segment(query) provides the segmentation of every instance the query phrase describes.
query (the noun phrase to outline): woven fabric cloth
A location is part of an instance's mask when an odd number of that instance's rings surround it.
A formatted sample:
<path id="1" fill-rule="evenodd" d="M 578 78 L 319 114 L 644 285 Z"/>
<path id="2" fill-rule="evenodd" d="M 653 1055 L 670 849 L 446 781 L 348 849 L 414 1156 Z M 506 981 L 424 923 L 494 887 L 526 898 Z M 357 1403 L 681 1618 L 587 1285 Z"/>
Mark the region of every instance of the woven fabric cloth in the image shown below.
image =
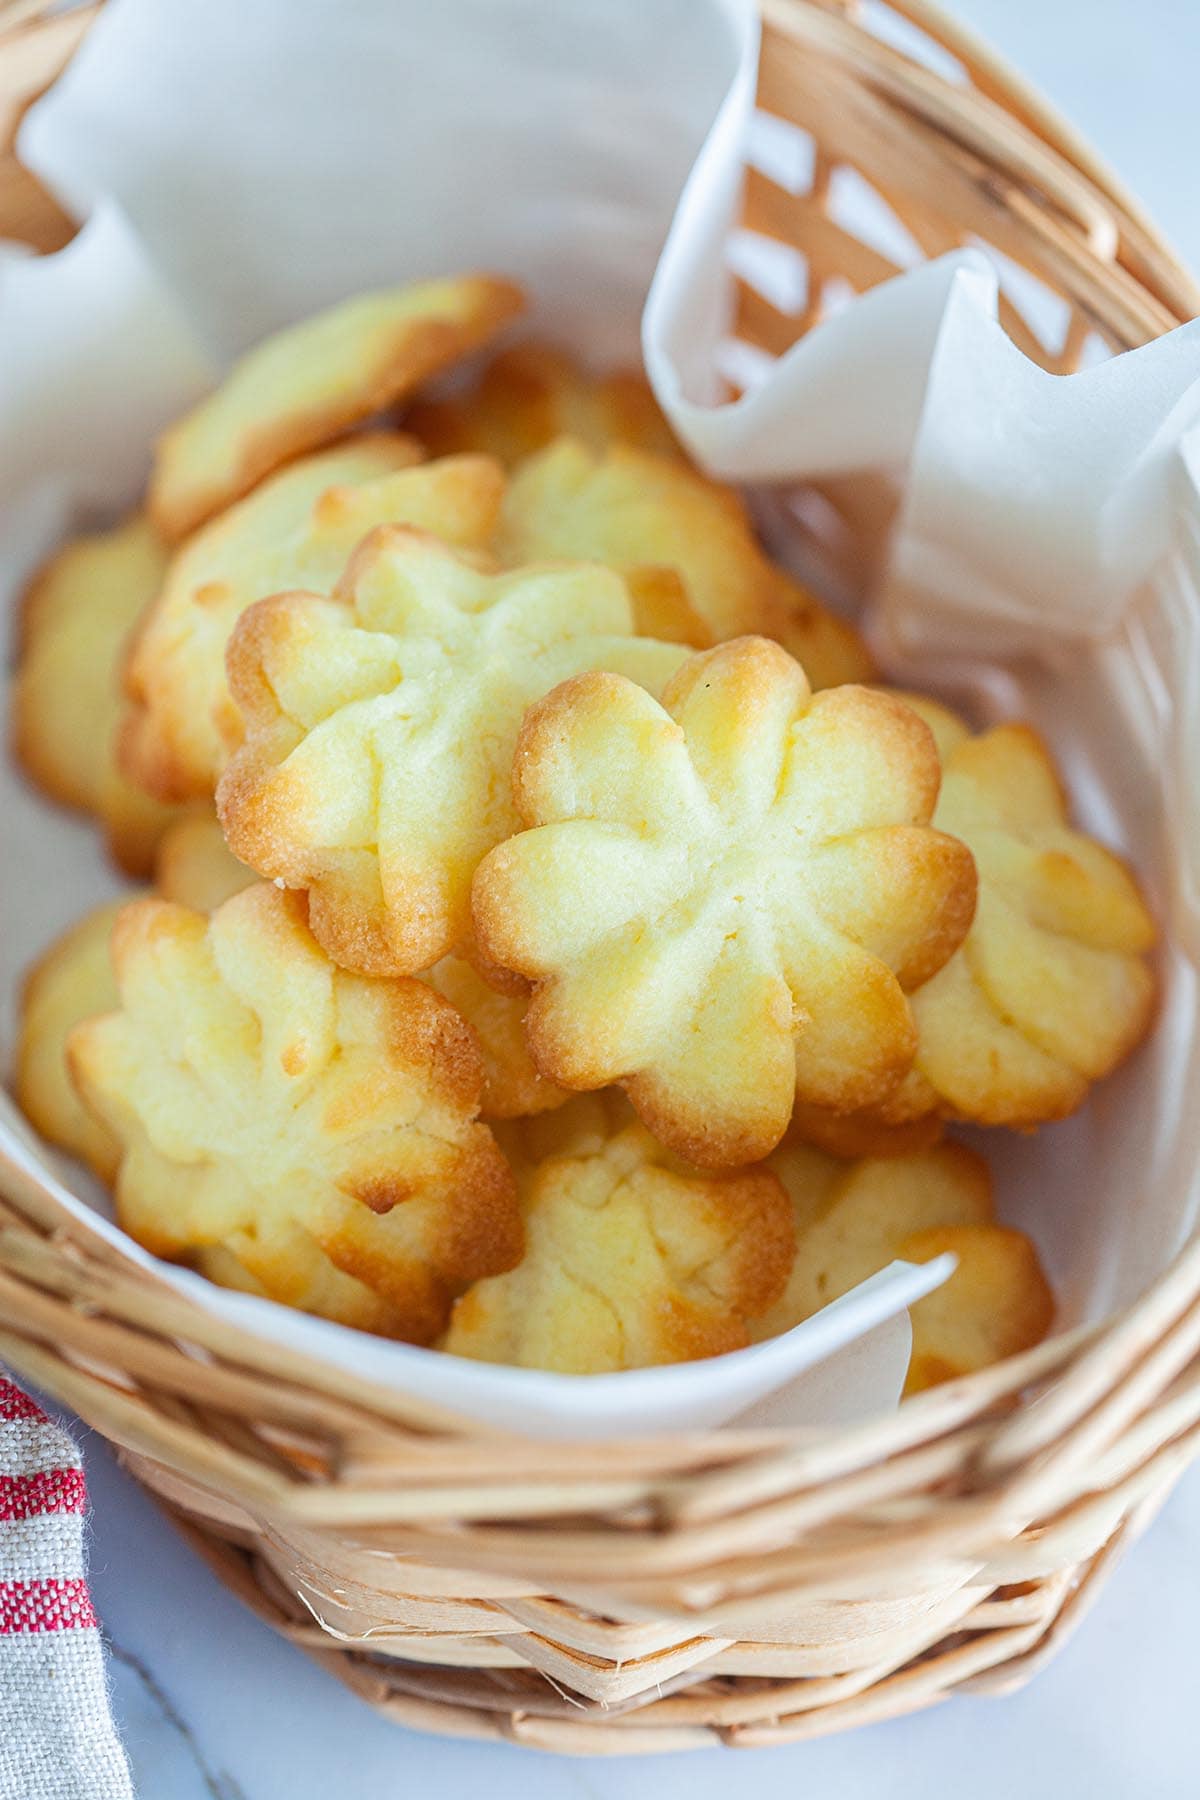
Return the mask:
<path id="1" fill-rule="evenodd" d="M 99 1627 L 85 1580 L 83 1538 L 86 1494 L 79 1454 L 70 1438 L 0 1372 L 0 1800 L 133 1800 L 129 1771 L 111 1720 Z"/>

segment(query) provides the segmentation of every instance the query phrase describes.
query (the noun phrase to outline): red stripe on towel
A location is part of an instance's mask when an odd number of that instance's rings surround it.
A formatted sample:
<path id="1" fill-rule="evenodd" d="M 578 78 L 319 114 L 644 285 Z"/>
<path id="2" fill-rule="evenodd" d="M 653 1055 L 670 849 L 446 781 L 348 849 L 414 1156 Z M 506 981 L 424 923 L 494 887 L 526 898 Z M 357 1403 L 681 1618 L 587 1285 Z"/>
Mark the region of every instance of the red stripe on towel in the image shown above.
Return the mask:
<path id="1" fill-rule="evenodd" d="M 98 1622 L 83 1578 L 0 1581 L 0 1636 L 97 1627 Z"/>
<path id="2" fill-rule="evenodd" d="M 42 1515 L 84 1512 L 86 1503 L 83 1472 L 76 1468 L 58 1468 L 21 1476 L 0 1476 L 0 1522 L 19 1521 Z"/>
<path id="3" fill-rule="evenodd" d="M 8 1422 L 32 1419 L 44 1419 L 45 1416 L 41 1409 L 10 1381 L 0 1375 L 0 1422 Z"/>

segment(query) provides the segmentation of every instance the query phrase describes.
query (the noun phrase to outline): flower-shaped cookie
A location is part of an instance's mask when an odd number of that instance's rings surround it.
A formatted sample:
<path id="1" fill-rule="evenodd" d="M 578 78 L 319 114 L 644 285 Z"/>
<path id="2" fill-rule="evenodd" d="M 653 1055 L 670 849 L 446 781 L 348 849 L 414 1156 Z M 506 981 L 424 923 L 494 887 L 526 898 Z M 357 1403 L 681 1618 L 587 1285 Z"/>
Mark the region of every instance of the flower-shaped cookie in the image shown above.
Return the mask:
<path id="1" fill-rule="evenodd" d="M 214 813 L 199 810 L 186 812 L 162 837 L 156 858 L 154 888 L 160 897 L 203 912 L 212 912 L 224 901 L 256 880 L 255 874 L 231 854 Z"/>
<path id="2" fill-rule="evenodd" d="M 114 738 L 120 706 L 120 670 L 128 634 L 145 606 L 155 598 L 167 565 L 167 555 L 150 524 L 137 515 L 116 528 L 76 539 L 56 554 L 37 572 L 25 595 L 21 611 L 17 669 L 13 687 L 13 740 L 16 757 L 41 790 L 61 804 L 96 814 L 104 825 L 112 857 L 129 873 L 142 876 L 150 868 L 157 840 L 173 814 L 124 777 L 117 765 Z"/>
<path id="3" fill-rule="evenodd" d="M 119 1002 L 108 948 L 113 925 L 123 906 L 118 902 L 92 910 L 53 942 L 26 975 L 20 994 L 13 1076 L 14 1095 L 21 1110 L 42 1137 L 92 1169 L 105 1182 L 112 1181 L 121 1155 L 117 1139 L 81 1100 L 66 1066 L 66 1041 L 71 1030 L 82 1021 L 109 1011 Z"/>
<path id="4" fill-rule="evenodd" d="M 796 1139 L 843 1159 L 899 1156 L 927 1148 L 941 1140 L 944 1130 L 944 1115 L 925 1078 L 913 1067 L 887 1098 L 871 1107 L 837 1113 L 826 1107 L 797 1102 L 789 1134 Z"/>
<path id="5" fill-rule="evenodd" d="M 974 737 L 957 714 L 927 698 L 904 693 L 901 697 L 925 719 L 935 737 L 945 773 L 933 824 L 965 842 L 978 863 L 979 895 L 974 923 L 961 949 L 910 998 L 919 1038 L 914 1068 L 885 1104 L 840 1117 L 818 1109 L 798 1109 L 796 1128 L 810 1141 L 843 1156 L 896 1154 L 936 1138 L 946 1117 L 1022 1129 L 1068 1115 L 1084 1101 L 1091 1083 L 1112 1071 L 1143 1037 L 1152 1015 L 1155 985 L 1144 955 L 1155 942 L 1155 926 L 1126 864 L 1070 824 L 1061 782 L 1044 744 L 1027 725 L 1004 725 Z"/>
<path id="6" fill-rule="evenodd" d="M 803 1144 L 790 1142 L 774 1153 L 767 1164 L 779 1177 L 792 1200 L 799 1252 L 786 1289 L 769 1315 L 760 1322 L 755 1335 L 773 1335 L 791 1328 L 894 1260 L 896 1243 L 913 1232 L 936 1227 L 976 1227 L 994 1223 L 992 1179 L 985 1159 L 964 1146 L 949 1141 L 908 1156 L 858 1159 L 849 1164 Z"/>
<path id="7" fill-rule="evenodd" d="M 589 565 L 524 569 L 497 576 L 421 533 L 387 526 L 372 534 L 352 558 L 335 599 L 293 593 L 264 600 L 243 616 L 231 641 L 228 662 L 232 690 L 245 718 L 245 741 L 221 780 L 218 810 L 234 853 L 266 876 L 309 892 L 312 929 L 331 955 L 348 967 L 374 973 L 417 973 L 470 940 L 470 881 L 480 857 L 517 827 L 509 785 L 513 748 L 526 706 L 572 672 L 613 668 L 659 689 L 686 654 L 676 646 L 634 636 L 630 597 L 615 573 Z"/>
<path id="8" fill-rule="evenodd" d="M 525 343 L 495 356 L 472 392 L 446 401 L 417 403 L 405 416 L 405 423 L 436 456 L 470 451 L 489 453 L 511 466 L 563 436 L 575 437 L 593 450 L 603 452 L 610 444 L 625 443 L 663 456 L 679 457 L 679 448 L 644 376 L 627 370 L 594 377 L 563 352 L 543 344 Z"/>
<path id="9" fill-rule="evenodd" d="M 463 956 L 447 955 L 422 977 L 454 1006 L 474 1031 L 482 1054 L 484 1070 L 481 1110 L 485 1119 L 506 1120 L 529 1117 L 562 1106 L 571 1096 L 540 1075 L 529 1053 L 524 1030 L 527 995 L 497 991 Z"/>
<path id="10" fill-rule="evenodd" d="M 527 996 L 501 992 L 484 980 L 466 959 L 448 954 L 422 977 L 451 1003 L 473 1029 L 482 1054 L 484 1071 L 481 1107 L 484 1118 L 507 1119 L 528 1116 L 562 1105 L 570 1096 L 541 1076 L 531 1060 L 523 1031 Z M 160 896 L 207 913 L 256 879 L 255 874 L 231 854 L 215 816 L 199 813 L 185 817 L 166 831 L 159 848 L 155 869 L 155 889 Z M 108 1006 L 87 1008 L 78 1018 Z"/>
<path id="11" fill-rule="evenodd" d="M 307 930 L 303 899 L 260 883 L 225 902 L 210 918 L 159 899 L 135 902 L 119 915 L 111 941 L 122 1009 L 74 1028 L 68 1041 L 68 1066 L 87 1103 L 122 1147 L 116 1190 L 120 1222 L 138 1241 L 160 1255 L 186 1261 L 216 1247 L 265 1293 L 351 1323 L 424 1343 L 443 1329 L 452 1299 L 472 1281 L 512 1266 L 522 1253 L 521 1227 L 510 1170 L 488 1129 L 476 1121 L 483 1071 L 474 1037 L 451 1006 L 422 982 L 365 980 L 333 966 Z M 313 1268 L 324 1269 L 328 1281 L 313 1285 Z"/>
<path id="12" fill-rule="evenodd" d="M 422 977 L 454 1006 L 476 1034 L 485 1068 L 480 1110 L 485 1118 L 508 1119 L 532 1115 L 562 1105 L 570 1096 L 540 1076 L 529 1054 L 524 1035 L 525 995 L 498 992 L 465 959 L 449 954 Z M 155 866 L 155 891 L 162 897 L 207 913 L 256 880 L 255 874 L 230 853 L 218 821 L 211 814 L 197 813 L 183 817 L 163 835 Z M 112 998 L 101 1005 L 85 1007 L 70 1022 L 116 1005 L 114 986 Z"/>
<path id="13" fill-rule="evenodd" d="M 1126 863 L 1070 825 L 1059 775 L 1043 743 L 1027 725 L 1005 724 L 974 737 L 954 715 L 925 701 L 914 701 L 939 740 L 945 770 L 934 823 L 970 847 L 979 871 L 979 899 L 973 926 L 960 952 L 911 1000 L 920 1038 L 915 1068 L 927 1086 L 930 1106 L 984 1124 L 1024 1127 L 1069 1114 L 1085 1099 L 1089 1084 L 1109 1073 L 1141 1041 L 1151 1018 L 1156 984 L 1144 956 L 1155 944 L 1155 926 Z"/>
<path id="14" fill-rule="evenodd" d="M 391 522 L 415 525 L 464 548 L 486 546 L 495 527 L 504 482 L 499 466 L 491 459 L 461 456 L 414 468 L 416 441 L 390 432 L 363 436 L 289 466 L 196 533 L 175 555 L 158 599 L 144 619 L 133 645 L 125 676 L 128 704 L 121 730 L 121 759 L 130 776 L 163 797 L 177 800 L 211 795 L 231 749 L 241 740 L 241 718 L 229 694 L 224 664 L 228 639 L 238 618 L 251 604 L 267 595 L 296 588 L 330 592 L 355 547 L 374 526 Z"/>
<path id="15" fill-rule="evenodd" d="M 789 1203 L 776 1177 L 761 1168 L 726 1177 L 704 1176 L 677 1163 L 634 1118 L 626 1105 L 612 1107 L 605 1096 L 578 1100 L 544 1120 L 550 1149 L 536 1148 L 537 1131 L 528 1129 L 512 1155 L 518 1172 L 528 1249 L 522 1262 L 509 1273 L 478 1283 L 456 1303 L 443 1349 L 476 1359 L 565 1372 L 595 1373 L 677 1362 L 735 1350 L 748 1344 L 752 1322 L 778 1298 L 788 1278 L 795 1242 Z"/>
<path id="16" fill-rule="evenodd" d="M 1033 1241 L 1024 1232 L 1001 1226 L 948 1226 L 915 1231 L 895 1243 L 894 1254 L 899 1259 L 919 1264 L 952 1253 L 958 1265 L 948 1281 L 911 1307 L 912 1350 L 904 1392 L 910 1394 L 989 1366 L 1035 1346 L 1047 1337 L 1057 1308 Z"/>
<path id="17" fill-rule="evenodd" d="M 946 1143 L 919 1154 L 864 1160 L 848 1165 L 801 1145 L 790 1145 L 769 1160 L 792 1200 L 798 1248 L 787 1287 L 776 1304 L 754 1324 L 754 1337 L 765 1338 L 790 1329 L 896 1259 L 922 1263 L 949 1251 L 960 1264 L 946 1283 L 911 1307 L 913 1351 L 905 1390 L 909 1393 L 985 1366 L 1038 1343 L 1050 1327 L 1055 1305 L 1033 1244 L 1023 1233 L 995 1225 L 990 1174 L 983 1159 L 961 1145 Z"/>
<path id="18" fill-rule="evenodd" d="M 429 282 L 358 296 L 262 341 L 236 364 L 218 389 L 164 433 L 158 444 L 148 498 L 151 516 L 164 536 L 173 542 L 234 501 L 282 464 L 333 439 L 396 402 L 428 378 L 486 343 L 523 308 L 523 296 L 513 284 L 484 274 Z"/>
<path id="19" fill-rule="evenodd" d="M 818 688 L 871 677 L 873 663 L 853 629 L 833 617 L 763 555 L 744 505 L 733 491 L 703 477 L 682 462 L 619 444 L 599 454 L 572 439 L 561 439 L 516 471 L 506 496 L 497 546 L 503 560 L 515 564 L 549 557 L 594 558 L 627 574 L 649 568 L 673 570 L 682 580 L 687 597 L 714 642 L 749 631 L 779 638 L 802 660 L 811 685 Z M 685 640 L 704 647 L 693 633 Z"/>
<path id="20" fill-rule="evenodd" d="M 27 974 L 20 996 L 13 1087 L 19 1106 L 38 1132 L 47 1140 L 89 1166 L 102 1180 L 111 1181 L 119 1158 L 118 1142 L 82 1102 L 66 1068 L 66 1041 L 72 1029 L 83 1020 L 109 1012 L 120 1004 L 109 951 L 110 936 L 121 902 L 95 908 L 53 942 Z M 256 878 L 229 854 L 215 816 L 187 813 L 167 828 L 159 844 L 155 864 L 156 891 L 163 897 L 206 912 Z M 510 999 L 519 1019 L 523 1007 Z"/>
<path id="21" fill-rule="evenodd" d="M 761 631 L 781 644 L 803 667 L 814 690 L 854 682 L 869 682 L 875 678 L 876 667 L 864 641 L 852 627 L 820 603 L 810 590 L 780 566 L 772 564 L 769 596 Z"/>
<path id="22" fill-rule="evenodd" d="M 800 666 L 768 640 L 750 637 L 691 658 L 669 685 L 661 703 L 616 675 L 591 674 L 569 681 L 528 712 L 516 751 L 513 792 L 527 830 L 490 853 L 475 876 L 474 903 L 478 942 L 489 961 L 539 984 L 526 1021 L 533 1058 L 547 1078 L 580 1090 L 621 1082 L 652 1131 L 704 1168 L 755 1161 L 775 1146 L 787 1126 L 795 1097 L 844 1110 L 887 1098 L 910 1068 L 917 1040 L 905 994 L 946 962 L 970 925 L 976 881 L 969 851 L 927 825 L 938 794 L 938 757 L 929 731 L 911 710 L 887 696 L 849 685 L 813 696 Z"/>

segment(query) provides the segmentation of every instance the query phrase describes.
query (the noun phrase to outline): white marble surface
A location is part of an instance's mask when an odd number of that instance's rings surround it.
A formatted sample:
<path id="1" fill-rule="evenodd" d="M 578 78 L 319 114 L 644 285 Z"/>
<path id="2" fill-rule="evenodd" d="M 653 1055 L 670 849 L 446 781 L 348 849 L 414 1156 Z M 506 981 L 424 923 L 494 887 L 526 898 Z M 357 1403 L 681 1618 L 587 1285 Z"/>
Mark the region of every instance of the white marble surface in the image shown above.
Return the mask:
<path id="1" fill-rule="evenodd" d="M 1062 1656 L 1030 1689 L 1005 1701 L 959 1701 L 921 1716 L 840 1738 L 734 1758 L 717 1752 L 680 1758 L 574 1762 L 420 1737 L 387 1725 L 253 1619 L 217 1585 L 97 1441 L 85 1445 L 93 1497 L 92 1576 L 96 1600 L 114 1647 L 112 1678 L 116 1708 L 143 1800 L 394 1800 L 395 1796 L 487 1794 L 489 1800 L 635 1800 L 687 1790 L 694 1800 L 723 1797 L 733 1781 L 763 1800 L 800 1794 L 849 1800 L 914 1800 L 952 1782 L 978 1800 L 1055 1800 L 1081 1793 L 1093 1800 L 1180 1800 L 1196 1791 L 1193 1699 L 1197 1666 L 1193 1615 L 1200 1554 L 1200 1470 L 1182 1485 L 1146 1539 L 1135 1548 Z M 1193 262 L 1200 264 L 1200 214 L 1195 173 L 1200 151 L 1200 0 L 953 0 L 954 9 L 1027 71 L 1102 148 Z"/>

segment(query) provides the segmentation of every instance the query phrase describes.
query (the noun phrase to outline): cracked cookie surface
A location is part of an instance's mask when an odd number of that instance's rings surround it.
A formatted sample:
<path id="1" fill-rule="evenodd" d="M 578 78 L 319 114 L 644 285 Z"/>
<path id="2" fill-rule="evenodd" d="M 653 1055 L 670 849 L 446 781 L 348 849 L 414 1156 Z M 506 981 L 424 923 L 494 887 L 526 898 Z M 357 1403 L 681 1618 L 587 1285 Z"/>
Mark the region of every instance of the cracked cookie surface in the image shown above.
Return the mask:
<path id="1" fill-rule="evenodd" d="M 984 1367 L 1033 1346 L 1049 1332 L 1055 1304 L 1034 1244 L 1024 1233 L 995 1223 L 990 1173 L 984 1159 L 962 1145 L 949 1142 L 908 1156 L 864 1159 L 848 1165 L 798 1143 L 785 1146 L 769 1160 L 792 1200 L 798 1248 L 787 1287 L 777 1302 L 754 1326 L 759 1339 L 790 1329 L 895 1260 L 921 1263 L 950 1252 L 959 1265 L 944 1283 L 910 1308 L 913 1339 L 906 1394 Z"/>
<path id="2" fill-rule="evenodd" d="M 20 608 L 17 663 L 12 696 L 12 741 L 17 760 L 41 790 L 61 805 L 91 813 L 100 820 L 114 861 L 130 875 L 147 875 L 159 837 L 175 813 L 125 776 L 117 760 L 117 729 L 122 706 L 121 683 L 127 642 L 142 613 L 156 598 L 168 564 L 167 552 L 146 517 L 137 514 L 115 528 L 74 538 L 44 563 L 27 588 Z"/>
<path id="3" fill-rule="evenodd" d="M 518 1173 L 528 1248 L 522 1263 L 505 1275 L 478 1283 L 457 1302 L 442 1348 L 460 1356 L 562 1372 L 597 1373 L 689 1360 L 735 1350 L 749 1343 L 751 1322 L 777 1297 L 787 1279 L 794 1247 L 790 1208 L 776 1177 L 761 1168 L 719 1178 L 688 1168 L 656 1142 L 619 1097 L 608 1094 L 574 1100 L 565 1108 L 504 1136 Z"/>
<path id="4" fill-rule="evenodd" d="M 121 1009 L 77 1026 L 67 1041 L 68 1065 L 85 1101 L 121 1147 L 115 1192 L 120 1224 L 148 1250 L 228 1278 L 294 1306 L 387 1335 L 427 1343 L 443 1329 L 454 1297 L 474 1280 L 514 1265 L 523 1238 L 510 1170 L 489 1130 L 477 1121 L 483 1072 L 475 1037 L 450 1005 L 421 982 L 367 980 L 334 967 L 308 931 L 302 898 L 259 883 L 226 901 L 210 918 L 158 898 L 134 902 L 119 914 L 111 939 Z"/>

